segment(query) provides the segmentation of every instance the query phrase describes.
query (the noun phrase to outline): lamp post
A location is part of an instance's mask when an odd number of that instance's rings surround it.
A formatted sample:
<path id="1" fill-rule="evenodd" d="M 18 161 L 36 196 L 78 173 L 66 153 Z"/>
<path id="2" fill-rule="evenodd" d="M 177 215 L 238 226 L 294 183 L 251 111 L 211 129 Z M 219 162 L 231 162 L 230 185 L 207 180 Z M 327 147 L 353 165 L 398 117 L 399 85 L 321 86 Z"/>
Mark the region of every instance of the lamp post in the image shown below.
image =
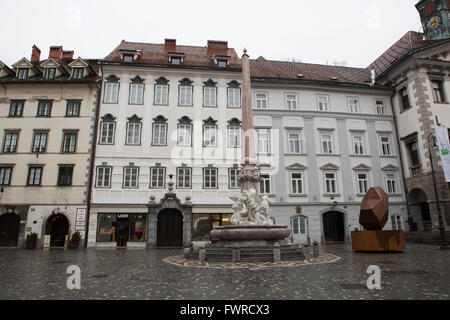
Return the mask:
<path id="1" fill-rule="evenodd" d="M 431 144 L 433 143 L 433 147 L 436 147 L 436 136 L 435 136 L 432 131 L 428 137 L 429 158 L 431 166 L 433 182 L 437 211 L 438 212 L 439 228 L 441 241 L 441 245 L 440 249 L 444 250 L 449 248 L 447 244 L 446 234 L 444 225 L 443 220 L 440 204 L 437 188 L 434 166 L 432 152 L 432 148 Z"/>

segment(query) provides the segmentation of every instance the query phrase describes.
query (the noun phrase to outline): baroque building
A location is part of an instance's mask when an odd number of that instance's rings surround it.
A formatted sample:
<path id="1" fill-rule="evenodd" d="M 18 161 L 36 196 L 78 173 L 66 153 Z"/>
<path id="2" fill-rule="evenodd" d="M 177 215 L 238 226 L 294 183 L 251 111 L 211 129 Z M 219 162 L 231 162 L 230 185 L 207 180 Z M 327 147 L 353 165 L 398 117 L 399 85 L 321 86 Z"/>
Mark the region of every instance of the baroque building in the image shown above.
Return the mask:
<path id="1" fill-rule="evenodd" d="M 41 246 L 67 247 L 69 236 L 78 230 L 84 238 L 90 188 L 90 171 L 93 154 L 92 148 L 96 115 L 97 97 L 99 89 L 96 61 L 79 58 L 74 59 L 74 51 L 66 51 L 60 46 L 50 47 L 48 59 L 40 60 L 41 50 L 33 45 L 31 59 L 23 58 L 16 63 L 11 68 L 0 62 L 0 138 L 2 142 L 0 153 L 0 246 L 21 246 L 25 239 L 26 234 L 33 232 L 38 234 Z"/>

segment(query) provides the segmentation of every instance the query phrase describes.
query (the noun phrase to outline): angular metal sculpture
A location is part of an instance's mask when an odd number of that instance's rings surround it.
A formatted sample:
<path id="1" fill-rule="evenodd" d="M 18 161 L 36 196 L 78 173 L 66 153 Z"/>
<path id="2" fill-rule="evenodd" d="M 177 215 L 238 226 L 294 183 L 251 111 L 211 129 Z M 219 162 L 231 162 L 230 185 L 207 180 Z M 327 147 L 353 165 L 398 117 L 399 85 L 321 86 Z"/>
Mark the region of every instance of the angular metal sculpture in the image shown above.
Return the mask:
<path id="1" fill-rule="evenodd" d="M 374 187 L 369 189 L 362 202 L 361 206 L 359 222 L 366 230 L 375 231 L 383 229 L 388 220 L 389 212 L 389 201 L 387 195 L 382 188 L 378 187 Z"/>

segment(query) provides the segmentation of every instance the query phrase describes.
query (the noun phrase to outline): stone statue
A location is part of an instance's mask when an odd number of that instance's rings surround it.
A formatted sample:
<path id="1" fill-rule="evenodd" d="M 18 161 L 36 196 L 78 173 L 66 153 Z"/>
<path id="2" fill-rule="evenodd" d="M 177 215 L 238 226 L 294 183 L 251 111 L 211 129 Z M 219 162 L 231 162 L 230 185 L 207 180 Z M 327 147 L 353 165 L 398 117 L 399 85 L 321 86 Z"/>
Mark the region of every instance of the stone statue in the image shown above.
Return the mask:
<path id="1" fill-rule="evenodd" d="M 236 197 L 230 197 L 235 202 L 232 207 L 234 213 L 231 219 L 231 223 L 234 225 L 273 225 L 273 221 L 270 215 L 270 203 L 267 196 L 262 196 L 258 195 L 256 189 L 249 189 L 248 191 L 246 190 L 242 191 L 240 195 Z"/>

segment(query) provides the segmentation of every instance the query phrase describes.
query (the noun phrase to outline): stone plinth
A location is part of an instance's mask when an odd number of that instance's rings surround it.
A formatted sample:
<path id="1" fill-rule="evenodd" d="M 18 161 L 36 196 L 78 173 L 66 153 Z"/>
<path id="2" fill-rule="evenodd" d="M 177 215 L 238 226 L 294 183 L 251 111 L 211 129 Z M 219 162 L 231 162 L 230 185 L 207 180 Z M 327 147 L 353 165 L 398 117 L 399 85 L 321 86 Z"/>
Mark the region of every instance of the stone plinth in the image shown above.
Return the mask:
<path id="1" fill-rule="evenodd" d="M 400 230 L 394 231 L 360 231 L 351 233 L 352 245 L 352 249 L 356 251 L 377 252 L 397 252 L 402 251 L 406 249 L 405 244 L 404 236 L 404 232 Z"/>

